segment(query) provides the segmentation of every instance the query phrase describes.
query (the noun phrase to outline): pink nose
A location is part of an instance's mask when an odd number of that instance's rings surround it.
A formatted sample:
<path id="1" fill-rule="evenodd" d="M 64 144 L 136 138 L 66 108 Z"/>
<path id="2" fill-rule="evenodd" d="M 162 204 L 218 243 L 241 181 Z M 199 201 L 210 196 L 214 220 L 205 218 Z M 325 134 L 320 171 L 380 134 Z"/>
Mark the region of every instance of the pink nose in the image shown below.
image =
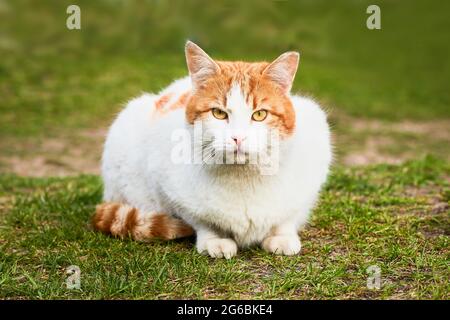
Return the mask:
<path id="1" fill-rule="evenodd" d="M 240 146 L 243 140 L 245 140 L 245 137 L 237 136 L 232 136 L 233 141 L 235 142 L 238 147 Z"/>

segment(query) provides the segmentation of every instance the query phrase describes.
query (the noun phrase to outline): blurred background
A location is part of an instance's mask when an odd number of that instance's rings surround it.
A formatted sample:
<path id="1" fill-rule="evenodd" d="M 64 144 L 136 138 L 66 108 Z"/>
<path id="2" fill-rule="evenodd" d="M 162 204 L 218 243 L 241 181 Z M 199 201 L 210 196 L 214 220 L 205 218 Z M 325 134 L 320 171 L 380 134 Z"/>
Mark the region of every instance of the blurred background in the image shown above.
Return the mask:
<path id="1" fill-rule="evenodd" d="M 307 0 L 267 1 L 177 1 L 147 0 L 45 1 L 0 1 L 0 171 L 28 176 L 55 176 L 99 172 L 99 160 L 104 136 L 111 121 L 127 100 L 146 91 L 158 91 L 176 78 L 187 74 L 183 50 L 185 41 L 190 38 L 204 48 L 213 58 L 235 60 L 272 60 L 287 49 L 301 51 L 301 61 L 293 91 L 313 97 L 323 104 L 329 114 L 335 136 L 338 164 L 347 166 L 368 165 L 375 163 L 397 163 L 430 155 L 449 161 L 450 92 L 449 41 L 448 41 L 450 1 L 370 1 L 358 0 L 336 1 Z M 381 30 L 370 30 L 366 28 L 367 6 L 377 4 L 381 9 Z M 81 10 L 81 30 L 70 30 L 66 28 L 67 6 L 77 4 Z"/>

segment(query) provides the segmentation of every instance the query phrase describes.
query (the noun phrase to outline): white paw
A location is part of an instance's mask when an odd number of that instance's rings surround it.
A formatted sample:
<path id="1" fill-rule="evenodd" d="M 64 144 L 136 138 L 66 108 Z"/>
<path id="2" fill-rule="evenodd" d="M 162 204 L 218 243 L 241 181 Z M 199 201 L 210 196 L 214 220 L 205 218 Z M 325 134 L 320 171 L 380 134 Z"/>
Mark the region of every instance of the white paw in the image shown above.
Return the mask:
<path id="1" fill-rule="evenodd" d="M 278 236 L 272 236 L 268 237 L 263 241 L 262 245 L 263 249 L 269 252 L 282 255 L 291 255 L 298 254 L 301 249 L 301 243 L 299 237 L 296 235 L 282 235 Z"/>
<path id="2" fill-rule="evenodd" d="M 231 239 L 225 238 L 214 238 L 206 240 L 201 244 L 197 243 L 197 251 L 200 253 L 208 253 L 210 257 L 219 258 L 224 258 L 229 259 L 237 254 L 237 247 L 236 242 Z"/>

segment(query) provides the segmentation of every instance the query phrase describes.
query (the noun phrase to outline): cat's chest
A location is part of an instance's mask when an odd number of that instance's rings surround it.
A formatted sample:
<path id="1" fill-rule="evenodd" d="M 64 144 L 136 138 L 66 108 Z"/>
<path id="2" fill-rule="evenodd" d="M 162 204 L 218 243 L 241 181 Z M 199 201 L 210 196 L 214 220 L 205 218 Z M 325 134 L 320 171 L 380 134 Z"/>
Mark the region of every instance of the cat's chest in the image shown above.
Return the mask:
<path id="1" fill-rule="evenodd" d="M 260 233 L 266 233 L 274 225 L 282 221 L 293 212 L 289 209 L 288 200 L 289 196 L 283 184 L 276 182 L 265 184 L 260 184 L 242 183 L 242 181 L 230 182 L 223 184 L 210 183 L 209 181 L 197 181 L 195 188 L 195 192 L 189 193 L 183 201 L 184 206 L 188 205 L 190 207 L 186 209 L 198 219 L 204 222 L 224 230 L 228 230 L 238 236 L 244 237 L 248 234 L 256 235 Z"/>

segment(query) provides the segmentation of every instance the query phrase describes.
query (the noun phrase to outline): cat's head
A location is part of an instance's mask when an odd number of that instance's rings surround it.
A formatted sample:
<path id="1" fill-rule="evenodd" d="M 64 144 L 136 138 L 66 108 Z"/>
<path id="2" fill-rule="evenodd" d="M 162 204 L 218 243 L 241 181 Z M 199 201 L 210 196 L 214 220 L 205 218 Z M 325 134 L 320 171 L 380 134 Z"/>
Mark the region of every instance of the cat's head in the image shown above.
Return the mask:
<path id="1" fill-rule="evenodd" d="M 265 151 L 269 142 L 269 136 L 275 134 L 284 140 L 292 135 L 295 129 L 295 112 L 289 96 L 290 90 L 298 67 L 299 57 L 298 52 L 286 52 L 270 63 L 266 62 L 253 63 L 216 61 L 210 58 L 202 49 L 192 42 L 188 41 L 185 48 L 187 64 L 192 82 L 192 94 L 186 109 L 186 118 L 189 124 L 201 123 L 205 133 L 203 137 L 203 147 L 207 147 L 215 153 L 225 153 L 246 158 L 253 155 L 257 155 Z"/>

